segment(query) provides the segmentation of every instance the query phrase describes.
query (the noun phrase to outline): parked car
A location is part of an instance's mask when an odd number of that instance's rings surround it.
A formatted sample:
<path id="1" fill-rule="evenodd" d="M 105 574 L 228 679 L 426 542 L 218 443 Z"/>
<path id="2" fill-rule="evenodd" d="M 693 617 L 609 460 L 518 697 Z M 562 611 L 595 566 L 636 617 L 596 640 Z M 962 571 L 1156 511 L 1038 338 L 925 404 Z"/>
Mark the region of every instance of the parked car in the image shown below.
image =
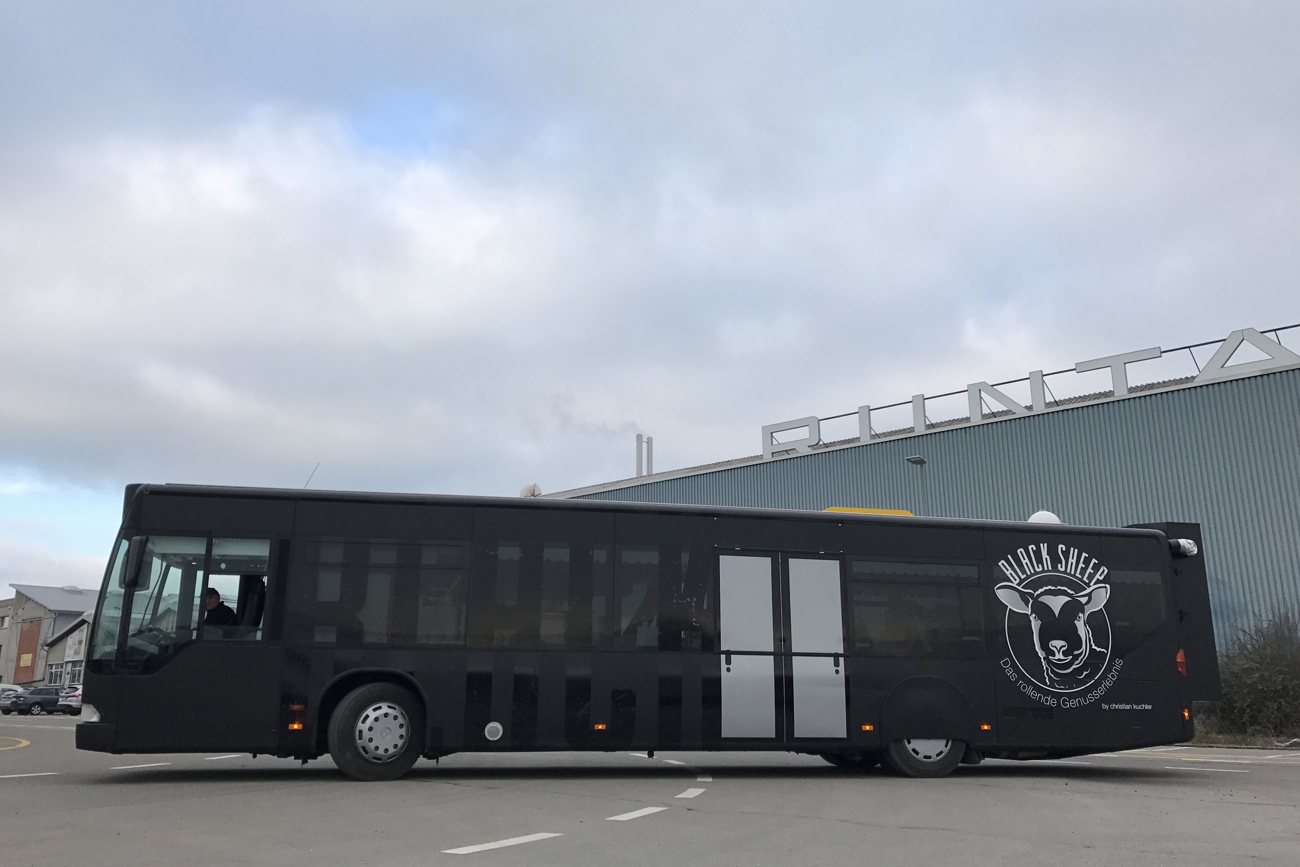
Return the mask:
<path id="1" fill-rule="evenodd" d="M 21 715 L 52 713 L 57 711 L 62 690 L 60 687 L 36 687 L 28 689 L 20 689 L 10 695 L 8 700 L 6 713 L 15 712 Z"/>
<path id="2" fill-rule="evenodd" d="M 80 684 L 74 684 L 63 688 L 57 706 L 59 712 L 75 716 L 80 715 L 82 707 L 82 689 Z"/>
<path id="3" fill-rule="evenodd" d="M 20 689 L 17 685 L 0 683 L 0 714 L 8 715 L 12 712 L 8 706 L 9 699 Z"/>

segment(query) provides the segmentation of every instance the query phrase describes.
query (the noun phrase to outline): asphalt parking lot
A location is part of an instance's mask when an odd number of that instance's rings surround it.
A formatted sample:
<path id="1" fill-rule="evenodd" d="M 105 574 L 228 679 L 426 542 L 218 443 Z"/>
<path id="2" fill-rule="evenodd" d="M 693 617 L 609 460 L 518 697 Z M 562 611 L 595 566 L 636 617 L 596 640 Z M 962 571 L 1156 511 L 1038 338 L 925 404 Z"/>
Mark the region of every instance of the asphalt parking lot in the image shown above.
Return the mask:
<path id="1" fill-rule="evenodd" d="M 9 717 L 0 722 L 0 859 L 6 864 L 96 865 L 189 864 L 293 865 L 564 864 L 842 865 L 847 864 L 1157 864 L 1202 865 L 1300 863 L 1300 752 L 1164 748 L 1054 762 L 984 762 L 941 780 L 903 780 L 879 770 L 861 774 L 842 772 L 813 757 L 774 753 L 576 754 L 458 755 L 419 765 L 397 783 L 363 784 L 343 779 L 327 758 L 307 764 L 243 755 L 116 756 L 78 752 L 72 747 L 74 719 Z"/>

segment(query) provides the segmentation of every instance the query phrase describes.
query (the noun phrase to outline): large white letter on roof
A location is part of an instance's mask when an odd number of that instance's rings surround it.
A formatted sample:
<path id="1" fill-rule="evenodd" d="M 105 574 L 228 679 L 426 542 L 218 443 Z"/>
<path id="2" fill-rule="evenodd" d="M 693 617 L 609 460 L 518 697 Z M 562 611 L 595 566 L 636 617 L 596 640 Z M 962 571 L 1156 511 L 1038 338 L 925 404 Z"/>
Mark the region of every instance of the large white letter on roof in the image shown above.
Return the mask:
<path id="1" fill-rule="evenodd" d="M 814 416 L 771 425 L 766 425 L 762 427 L 763 444 L 762 455 L 764 460 L 772 459 L 774 452 L 794 451 L 800 454 L 808 453 L 810 447 L 820 442 L 819 419 Z M 808 435 L 801 439 L 779 443 L 773 443 L 773 435 L 780 432 L 808 428 Z"/>
<path id="2" fill-rule="evenodd" d="M 1113 395 L 1117 397 L 1129 394 L 1126 367 L 1128 363 L 1158 358 L 1162 355 L 1160 347 L 1156 347 L 1107 357 L 1076 363 L 1075 370 L 1080 373 L 1109 367 L 1112 375 Z"/>
<path id="3" fill-rule="evenodd" d="M 1254 329 L 1242 329 L 1231 333 L 1197 377 L 1196 382 L 1212 381 L 1243 374 L 1300 364 L 1300 356 Z M 1247 342 L 1266 354 L 1270 358 L 1225 366 L 1243 342 Z"/>
<path id="4" fill-rule="evenodd" d="M 984 395 L 996 401 L 1012 411 L 1016 415 L 1025 415 L 1030 412 L 1017 402 L 986 382 L 968 384 L 968 397 L 969 419 L 971 423 L 979 423 L 983 418 L 981 395 Z"/>

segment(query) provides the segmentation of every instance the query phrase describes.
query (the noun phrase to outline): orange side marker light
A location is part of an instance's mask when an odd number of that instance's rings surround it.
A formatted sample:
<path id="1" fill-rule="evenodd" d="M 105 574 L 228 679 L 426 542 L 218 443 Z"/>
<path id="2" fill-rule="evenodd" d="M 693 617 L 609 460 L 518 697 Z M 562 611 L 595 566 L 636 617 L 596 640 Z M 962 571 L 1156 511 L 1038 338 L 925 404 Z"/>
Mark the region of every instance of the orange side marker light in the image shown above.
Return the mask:
<path id="1" fill-rule="evenodd" d="M 991 731 L 992 729 L 991 724 L 983 723 L 980 727 L 981 731 Z"/>
<path id="2" fill-rule="evenodd" d="M 296 731 L 304 729 L 304 724 L 301 722 L 293 722 L 288 725 L 289 730 Z"/>
<path id="3" fill-rule="evenodd" d="M 607 726 L 605 723 L 598 723 L 594 725 L 594 729 L 598 731 L 602 731 L 606 730 Z"/>
<path id="4" fill-rule="evenodd" d="M 1189 721 L 1190 719 L 1190 709 L 1184 707 L 1183 712 L 1184 720 Z"/>
<path id="5" fill-rule="evenodd" d="M 1176 666 L 1180 674 L 1186 676 L 1187 672 L 1186 667 L 1186 659 L 1184 650 L 1180 648 L 1176 655 Z"/>
<path id="6" fill-rule="evenodd" d="M 870 724 L 865 724 L 860 728 L 864 731 L 870 732 L 874 730 L 874 726 Z"/>

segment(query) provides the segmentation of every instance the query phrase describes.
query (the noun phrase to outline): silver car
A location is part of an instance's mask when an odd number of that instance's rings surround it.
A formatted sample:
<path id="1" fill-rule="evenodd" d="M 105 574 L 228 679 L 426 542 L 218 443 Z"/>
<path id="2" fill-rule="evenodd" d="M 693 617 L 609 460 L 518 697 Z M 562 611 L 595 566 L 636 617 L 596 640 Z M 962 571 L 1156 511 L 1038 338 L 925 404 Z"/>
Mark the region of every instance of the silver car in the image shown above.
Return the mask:
<path id="1" fill-rule="evenodd" d="M 65 687 L 58 699 L 57 711 L 74 716 L 80 715 L 82 710 L 82 688 L 80 684 L 76 684 Z"/>

